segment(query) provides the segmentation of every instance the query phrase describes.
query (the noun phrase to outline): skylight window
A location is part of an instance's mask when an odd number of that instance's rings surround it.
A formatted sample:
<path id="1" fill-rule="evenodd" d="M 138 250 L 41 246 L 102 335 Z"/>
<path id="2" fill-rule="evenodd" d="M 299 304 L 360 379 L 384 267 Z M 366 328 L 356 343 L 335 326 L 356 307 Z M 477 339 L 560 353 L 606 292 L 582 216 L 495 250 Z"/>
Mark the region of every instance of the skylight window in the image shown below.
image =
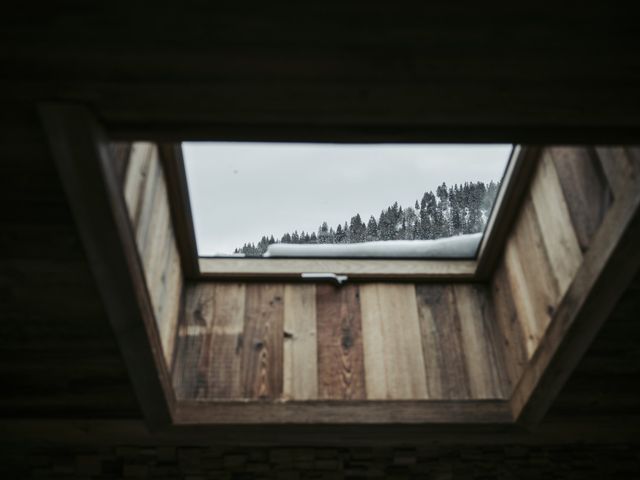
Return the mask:
<path id="1" fill-rule="evenodd" d="M 342 144 L 204 142 L 182 144 L 190 200 L 199 257 L 279 258 L 474 258 L 492 210 L 512 149 L 511 145 Z"/>

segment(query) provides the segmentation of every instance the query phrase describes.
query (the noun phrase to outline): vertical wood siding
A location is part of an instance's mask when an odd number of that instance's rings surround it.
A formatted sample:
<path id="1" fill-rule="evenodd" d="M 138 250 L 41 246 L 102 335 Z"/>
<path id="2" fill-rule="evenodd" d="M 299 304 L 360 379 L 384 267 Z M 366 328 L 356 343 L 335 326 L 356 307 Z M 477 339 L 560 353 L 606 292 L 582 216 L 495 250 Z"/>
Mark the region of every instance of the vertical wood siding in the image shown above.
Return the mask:
<path id="1" fill-rule="evenodd" d="M 520 377 L 526 364 L 534 355 L 559 303 L 567 291 L 583 261 L 584 255 L 614 199 L 607 173 L 616 169 L 611 159 L 612 149 L 594 149 L 567 147 L 552 147 L 543 151 L 529 191 L 505 246 L 505 250 L 491 283 L 492 294 L 501 345 L 505 353 L 506 371 L 509 377 L 508 383 L 514 385 Z"/>
<path id="2" fill-rule="evenodd" d="M 448 399 L 490 399 L 503 398 L 505 376 L 502 355 L 496 346 L 498 335 L 494 325 L 489 289 L 481 285 L 457 285 L 369 284 L 344 286 L 264 283 L 246 285 L 208 282 L 187 284 L 184 320 L 178 331 L 178 351 L 173 373 L 178 397 L 184 399 L 387 400 Z"/>
<path id="3" fill-rule="evenodd" d="M 139 254 L 144 269 L 146 282 L 162 344 L 165 361 L 170 364 L 172 360 L 183 285 L 183 275 L 171 220 L 167 191 L 157 147 L 149 143 L 134 143 L 131 147 L 130 155 L 126 167 L 123 186 L 123 193 L 129 212 Z"/>

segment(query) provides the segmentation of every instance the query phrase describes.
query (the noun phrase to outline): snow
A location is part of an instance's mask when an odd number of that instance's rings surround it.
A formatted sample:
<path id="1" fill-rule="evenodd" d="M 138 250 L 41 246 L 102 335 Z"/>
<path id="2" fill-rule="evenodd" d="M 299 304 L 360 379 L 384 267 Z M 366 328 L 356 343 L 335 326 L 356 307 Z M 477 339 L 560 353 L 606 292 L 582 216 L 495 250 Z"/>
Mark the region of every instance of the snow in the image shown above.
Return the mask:
<path id="1" fill-rule="evenodd" d="M 430 240 L 400 240 L 378 241 L 350 244 L 288 244 L 282 243 L 270 245 L 263 257 L 328 257 L 405 258 L 474 258 L 483 233 L 476 233 Z"/>

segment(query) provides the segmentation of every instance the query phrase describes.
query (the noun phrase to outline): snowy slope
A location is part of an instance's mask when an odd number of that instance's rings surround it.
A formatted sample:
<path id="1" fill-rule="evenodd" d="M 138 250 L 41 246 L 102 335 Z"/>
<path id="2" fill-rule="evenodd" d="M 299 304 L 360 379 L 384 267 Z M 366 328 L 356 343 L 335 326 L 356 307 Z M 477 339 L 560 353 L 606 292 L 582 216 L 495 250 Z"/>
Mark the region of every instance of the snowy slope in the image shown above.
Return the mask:
<path id="1" fill-rule="evenodd" d="M 282 257 L 286 258 L 299 257 L 328 257 L 409 258 L 469 258 L 474 257 L 483 233 L 476 233 L 432 240 L 400 240 L 378 241 L 350 244 L 292 244 L 280 243 L 270 245 L 263 257 Z"/>

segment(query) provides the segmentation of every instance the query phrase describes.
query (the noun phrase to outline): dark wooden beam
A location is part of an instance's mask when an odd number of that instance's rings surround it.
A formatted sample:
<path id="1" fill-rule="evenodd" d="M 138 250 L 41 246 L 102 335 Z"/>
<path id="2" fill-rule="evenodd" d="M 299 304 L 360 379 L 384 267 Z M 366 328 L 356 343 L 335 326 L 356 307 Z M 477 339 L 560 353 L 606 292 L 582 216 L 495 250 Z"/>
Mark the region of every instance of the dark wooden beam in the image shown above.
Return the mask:
<path id="1" fill-rule="evenodd" d="M 120 182 L 113 167 L 108 137 L 88 110 L 79 106 L 55 104 L 40 105 L 39 110 L 53 156 L 106 310 L 117 339 L 135 391 L 148 424 L 153 428 L 169 424 L 171 420 L 170 409 L 173 396 L 168 373 L 161 356 L 161 348 L 141 265 L 122 196 L 113 194 L 120 191 Z M 121 199 L 118 203 L 109 199 Z"/>

